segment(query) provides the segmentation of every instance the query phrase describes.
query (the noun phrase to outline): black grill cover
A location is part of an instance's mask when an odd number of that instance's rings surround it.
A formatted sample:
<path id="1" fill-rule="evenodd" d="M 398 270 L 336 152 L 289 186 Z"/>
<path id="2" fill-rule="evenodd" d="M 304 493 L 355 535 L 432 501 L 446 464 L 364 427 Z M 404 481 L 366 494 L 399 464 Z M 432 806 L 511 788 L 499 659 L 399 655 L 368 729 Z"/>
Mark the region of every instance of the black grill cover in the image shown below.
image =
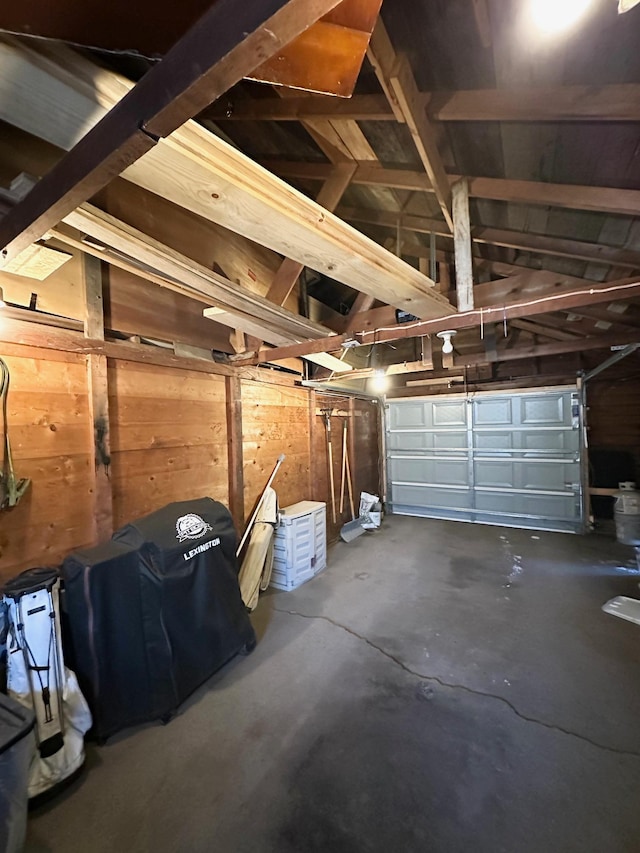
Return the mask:
<path id="1" fill-rule="evenodd" d="M 94 712 L 96 735 L 102 739 L 127 726 L 150 720 L 168 718 L 194 689 L 239 652 L 255 646 L 255 635 L 240 595 L 235 554 L 236 535 L 229 512 L 223 505 L 208 498 L 174 503 L 118 531 L 111 542 L 85 552 L 69 555 L 63 566 L 73 656 L 80 680 Z"/>

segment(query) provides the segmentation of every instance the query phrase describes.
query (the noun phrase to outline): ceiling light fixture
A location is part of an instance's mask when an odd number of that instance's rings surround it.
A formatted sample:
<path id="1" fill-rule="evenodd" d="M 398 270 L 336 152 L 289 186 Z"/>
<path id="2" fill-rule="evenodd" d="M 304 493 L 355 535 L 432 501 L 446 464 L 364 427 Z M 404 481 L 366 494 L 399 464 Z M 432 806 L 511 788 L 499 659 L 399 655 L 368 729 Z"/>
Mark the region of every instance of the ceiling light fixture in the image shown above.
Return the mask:
<path id="1" fill-rule="evenodd" d="M 451 354 L 453 351 L 452 337 L 457 334 L 455 330 L 448 330 L 437 333 L 437 337 L 443 340 L 442 351 L 445 354 Z"/>
<path id="2" fill-rule="evenodd" d="M 371 390 L 378 394 L 383 394 L 387 390 L 389 382 L 384 369 L 377 369 L 371 381 Z"/>
<path id="3" fill-rule="evenodd" d="M 529 17 L 534 26 L 541 32 L 548 35 L 553 35 L 566 31 L 580 20 L 587 11 L 593 0 L 529 0 Z"/>

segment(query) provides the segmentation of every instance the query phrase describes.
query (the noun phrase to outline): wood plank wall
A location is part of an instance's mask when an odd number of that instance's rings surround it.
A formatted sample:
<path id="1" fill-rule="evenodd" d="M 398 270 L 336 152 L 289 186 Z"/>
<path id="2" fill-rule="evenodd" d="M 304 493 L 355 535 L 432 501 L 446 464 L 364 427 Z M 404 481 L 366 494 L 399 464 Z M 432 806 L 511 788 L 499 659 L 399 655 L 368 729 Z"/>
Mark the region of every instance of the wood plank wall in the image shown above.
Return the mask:
<path id="1" fill-rule="evenodd" d="M 135 518 L 153 511 L 172 501 L 209 496 L 228 505 L 227 439 L 224 378 L 218 375 L 111 360 L 109 374 L 114 524 L 116 528 Z"/>
<path id="2" fill-rule="evenodd" d="M 629 471 L 628 479 L 640 480 L 640 377 L 607 371 L 587 384 L 588 432 L 590 450 L 603 449 L 628 453 L 635 462 L 635 471 Z"/>
<path id="3" fill-rule="evenodd" d="M 97 542 L 94 512 L 94 438 L 88 401 L 87 356 L 0 343 L 0 354 L 10 367 L 9 426 L 17 477 L 32 477 L 32 488 L 16 508 L 0 513 L 0 581 L 8 579 L 27 566 L 59 564 L 68 552 Z M 230 491 L 227 398 L 230 386 L 223 376 L 207 372 L 109 359 L 108 371 L 111 460 L 109 474 L 112 486 L 114 527 L 118 527 L 169 502 L 208 495 L 230 505 Z M 270 374 L 269 383 L 248 379 L 239 381 L 241 421 L 244 484 L 243 505 L 246 518 L 250 514 L 280 453 L 287 455 L 275 483 L 281 507 L 309 498 L 329 502 L 326 467 L 326 448 L 319 396 L 284 379 L 277 385 Z M 377 408 L 370 403 L 341 401 L 341 409 L 356 426 L 352 444 L 356 499 L 360 489 L 376 491 L 378 446 Z M 341 420 L 334 416 L 336 490 L 340 481 L 341 447 Z M 350 518 L 347 506 L 338 526 L 330 526 L 329 539 L 336 539 L 340 524 Z"/>
<path id="4" fill-rule="evenodd" d="M 327 524 L 329 541 L 337 541 L 341 526 L 351 519 L 351 515 L 346 484 L 342 513 L 340 513 L 340 498 L 342 465 L 343 425 L 346 419 L 348 427 L 348 450 L 352 473 L 355 512 L 358 513 L 360 492 L 365 491 L 380 495 L 379 436 L 379 412 L 376 403 L 356 399 L 351 405 L 347 399 L 318 394 L 313 404 L 313 477 L 311 492 L 313 499 L 327 501 Z M 331 408 L 331 439 L 336 507 L 336 523 L 333 522 L 330 501 L 329 459 L 326 422 L 323 411 Z"/>
<path id="5" fill-rule="evenodd" d="M 274 486 L 278 495 L 279 504 L 283 507 L 310 498 L 310 457 L 309 394 L 308 390 L 291 387 L 269 386 L 258 382 L 242 381 L 241 386 L 245 501 L 244 502 L 245 516 L 249 517 L 280 454 L 284 453 L 286 458 L 279 470 Z"/>
<path id="6" fill-rule="evenodd" d="M 25 357 L 8 356 L 5 347 L 0 347 L 0 353 L 9 367 L 11 377 L 8 405 L 9 432 L 16 477 L 31 477 L 32 486 L 17 506 L 0 514 L 0 577 L 8 578 L 23 567 L 57 564 L 70 549 L 91 543 L 95 536 L 91 494 L 93 483 L 93 440 L 89 417 L 86 361 L 85 356 L 25 348 Z"/>

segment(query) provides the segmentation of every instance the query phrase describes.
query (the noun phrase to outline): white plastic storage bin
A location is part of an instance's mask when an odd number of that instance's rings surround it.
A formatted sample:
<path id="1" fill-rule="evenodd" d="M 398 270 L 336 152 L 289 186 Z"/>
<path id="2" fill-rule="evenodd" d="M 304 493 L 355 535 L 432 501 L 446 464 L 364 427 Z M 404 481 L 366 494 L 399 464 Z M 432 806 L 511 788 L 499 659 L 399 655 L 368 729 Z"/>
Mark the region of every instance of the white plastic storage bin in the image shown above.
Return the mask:
<path id="1" fill-rule="evenodd" d="M 292 590 L 313 577 L 326 567 L 327 550 L 326 543 L 326 504 L 321 502 L 303 501 L 285 508 L 281 512 L 281 523 L 276 531 L 274 545 L 274 564 L 270 585 L 280 590 Z"/>

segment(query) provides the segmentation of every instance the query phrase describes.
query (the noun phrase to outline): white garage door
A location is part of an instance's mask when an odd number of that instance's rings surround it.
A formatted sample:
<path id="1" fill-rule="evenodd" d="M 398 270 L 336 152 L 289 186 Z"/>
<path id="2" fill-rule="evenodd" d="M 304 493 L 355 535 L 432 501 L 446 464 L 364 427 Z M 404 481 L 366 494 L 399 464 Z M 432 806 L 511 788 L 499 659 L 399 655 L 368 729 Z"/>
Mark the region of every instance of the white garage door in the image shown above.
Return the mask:
<path id="1" fill-rule="evenodd" d="M 387 404 L 387 455 L 390 508 L 392 513 L 538 529 L 577 532 L 584 530 L 583 491 L 581 456 L 581 409 L 579 395 L 575 387 L 539 390 L 392 400 Z"/>

